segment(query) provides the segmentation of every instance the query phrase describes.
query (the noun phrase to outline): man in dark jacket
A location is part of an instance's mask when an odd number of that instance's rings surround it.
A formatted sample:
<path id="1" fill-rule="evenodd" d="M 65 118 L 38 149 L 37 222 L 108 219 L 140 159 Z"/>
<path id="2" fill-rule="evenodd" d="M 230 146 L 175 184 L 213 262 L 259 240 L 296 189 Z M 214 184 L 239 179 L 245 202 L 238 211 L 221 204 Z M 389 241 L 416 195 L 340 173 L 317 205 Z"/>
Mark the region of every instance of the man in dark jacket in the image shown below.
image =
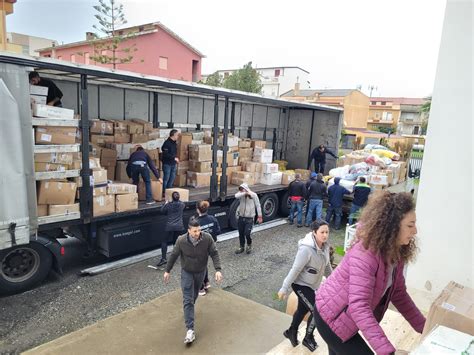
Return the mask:
<path id="1" fill-rule="evenodd" d="M 304 201 L 306 197 L 306 190 L 305 183 L 301 179 L 301 174 L 295 174 L 295 180 L 290 183 L 288 189 L 288 194 L 290 201 L 291 209 L 290 207 L 289 223 L 291 226 L 294 222 L 294 214 L 297 210 L 297 227 L 299 228 L 303 226 L 302 217 L 302 212 L 304 204 Z"/>
<path id="2" fill-rule="evenodd" d="M 149 155 L 145 152 L 142 146 L 138 145 L 135 152 L 131 153 L 126 169 L 127 175 L 138 188 L 139 180 L 140 175 L 145 182 L 146 196 L 146 203 L 150 205 L 155 203 L 152 197 L 151 182 L 149 169 L 151 169 L 153 173 L 160 182 L 162 182 L 160 175 Z"/>
<path id="3" fill-rule="evenodd" d="M 326 220 L 329 224 L 333 216 L 335 213 L 335 230 L 341 229 L 340 228 L 342 214 L 343 196 L 351 193 L 346 189 L 343 186 L 339 185 L 341 179 L 337 176 L 334 180 L 334 185 L 329 187 L 328 192 L 329 205 L 327 211 Z"/>
<path id="4" fill-rule="evenodd" d="M 314 161 L 315 169 L 316 173 L 319 173 L 324 174 L 324 172 L 326 161 L 326 154 L 332 155 L 335 159 L 339 159 L 338 158 L 332 151 L 327 148 L 322 144 L 320 146 L 314 149 L 310 157 L 310 159 L 308 165 L 308 169 L 310 168 L 312 159 Z"/>
<path id="5" fill-rule="evenodd" d="M 62 107 L 61 97 L 62 99 L 63 95 L 61 91 L 52 80 L 41 78 L 38 72 L 33 71 L 29 73 L 29 81 L 31 85 L 35 85 L 49 88 L 48 89 L 47 100 L 46 98 L 47 105 L 53 106 Z"/>
<path id="6" fill-rule="evenodd" d="M 183 296 L 183 302 L 185 325 L 187 329 L 186 336 L 184 340 L 184 344 L 190 344 L 195 340 L 194 323 L 194 307 L 200 287 L 204 279 L 208 262 L 208 257 L 211 257 L 216 271 L 215 276 L 216 282 L 220 283 L 222 279 L 220 259 L 215 243 L 210 234 L 202 232 L 198 221 L 192 218 L 188 224 L 188 232 L 178 238 L 172 252 L 164 274 L 164 280 L 166 284 L 170 278 L 170 273 L 178 257 L 180 257 L 181 263 L 181 285 Z"/>
<path id="7" fill-rule="evenodd" d="M 305 224 L 308 228 L 313 221 L 313 211 L 316 210 L 316 220 L 321 220 L 322 216 L 323 199 L 327 194 L 327 188 L 323 180 L 323 175 L 319 173 L 314 181 L 310 185 L 308 191 L 308 209 Z"/>
<path id="8" fill-rule="evenodd" d="M 355 186 L 353 193 L 354 195 L 350 212 L 348 223 L 352 226 L 355 215 L 359 210 L 365 206 L 368 200 L 369 196 L 371 192 L 371 188 L 366 182 L 365 177 L 361 176 Z"/>
<path id="9" fill-rule="evenodd" d="M 166 189 L 172 187 L 176 176 L 177 166 L 179 162 L 179 158 L 177 156 L 177 142 L 179 135 L 178 131 L 175 129 L 171 129 L 169 137 L 162 146 L 162 153 L 163 179 L 163 195 Z"/>

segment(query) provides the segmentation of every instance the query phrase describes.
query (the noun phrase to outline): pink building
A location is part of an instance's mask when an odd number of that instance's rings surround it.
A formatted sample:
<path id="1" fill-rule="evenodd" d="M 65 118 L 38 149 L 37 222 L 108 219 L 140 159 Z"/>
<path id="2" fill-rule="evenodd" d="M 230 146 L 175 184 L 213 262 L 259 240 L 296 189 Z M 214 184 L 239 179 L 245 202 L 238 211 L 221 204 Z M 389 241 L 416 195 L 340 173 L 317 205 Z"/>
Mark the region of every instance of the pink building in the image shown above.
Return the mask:
<path id="1" fill-rule="evenodd" d="M 173 79 L 189 81 L 199 81 L 201 77 L 201 61 L 205 56 L 164 25 L 158 22 L 121 29 L 116 31 L 117 35 L 134 34 L 133 38 L 121 43 L 119 49 L 133 46 L 137 49 L 133 54 L 133 59 L 131 63 L 117 64 L 116 69 L 124 70 Z M 52 47 L 39 50 L 40 56 L 75 62 L 112 68 L 112 64 L 103 64 L 94 62 L 91 57 L 94 57 L 94 45 L 108 39 L 96 39 L 92 33 L 86 33 L 86 40 Z M 111 56 L 111 51 L 103 51 L 102 54 Z M 118 57 L 125 55 L 119 52 Z"/>

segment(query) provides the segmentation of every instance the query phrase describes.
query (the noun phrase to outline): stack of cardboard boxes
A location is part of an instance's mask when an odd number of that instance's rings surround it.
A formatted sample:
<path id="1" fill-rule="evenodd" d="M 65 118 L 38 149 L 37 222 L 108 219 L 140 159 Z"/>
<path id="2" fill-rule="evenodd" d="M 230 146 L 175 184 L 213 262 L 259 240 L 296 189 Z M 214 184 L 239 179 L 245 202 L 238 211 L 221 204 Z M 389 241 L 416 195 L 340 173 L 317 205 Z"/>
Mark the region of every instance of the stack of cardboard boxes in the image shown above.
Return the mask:
<path id="1" fill-rule="evenodd" d="M 187 174 L 187 185 L 194 187 L 203 187 L 210 186 L 210 180 L 212 173 L 212 146 L 208 144 L 191 144 L 188 146 L 189 152 L 189 164 Z"/>

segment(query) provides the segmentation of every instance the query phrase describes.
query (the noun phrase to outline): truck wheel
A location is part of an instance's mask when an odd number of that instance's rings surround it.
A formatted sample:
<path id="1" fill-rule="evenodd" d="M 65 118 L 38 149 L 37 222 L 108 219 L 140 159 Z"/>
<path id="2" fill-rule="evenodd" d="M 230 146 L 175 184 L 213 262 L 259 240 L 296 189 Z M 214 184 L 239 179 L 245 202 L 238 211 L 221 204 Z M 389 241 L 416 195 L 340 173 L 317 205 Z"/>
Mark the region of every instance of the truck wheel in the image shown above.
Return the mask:
<path id="1" fill-rule="evenodd" d="M 25 291 L 34 287 L 46 278 L 52 266 L 53 257 L 50 251 L 39 243 L 34 242 L 30 242 L 30 244 L 18 246 L 0 251 L 0 294 L 11 294 Z"/>
<path id="2" fill-rule="evenodd" d="M 265 222 L 273 219 L 277 216 L 279 207 L 279 199 L 277 194 L 275 193 L 267 193 L 269 194 L 264 194 L 260 200 L 261 204 L 263 220 Z"/>
<path id="3" fill-rule="evenodd" d="M 289 216 L 290 208 L 290 203 L 289 199 L 288 192 L 285 192 L 280 202 L 280 215 L 284 217 L 288 217 Z"/>
<path id="4" fill-rule="evenodd" d="M 237 199 L 233 201 L 229 209 L 229 226 L 233 229 L 238 229 L 238 222 L 237 211 L 240 203 Z"/>

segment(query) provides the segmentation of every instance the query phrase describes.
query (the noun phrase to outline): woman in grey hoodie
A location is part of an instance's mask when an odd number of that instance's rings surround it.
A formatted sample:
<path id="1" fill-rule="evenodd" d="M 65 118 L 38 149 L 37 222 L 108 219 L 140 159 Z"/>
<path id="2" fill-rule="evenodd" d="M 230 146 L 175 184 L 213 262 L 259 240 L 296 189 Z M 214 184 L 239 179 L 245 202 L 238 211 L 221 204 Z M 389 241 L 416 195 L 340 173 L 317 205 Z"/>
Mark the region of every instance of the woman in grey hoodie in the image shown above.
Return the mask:
<path id="1" fill-rule="evenodd" d="M 330 262 L 329 246 L 327 242 L 329 235 L 329 228 L 328 223 L 322 220 L 317 220 L 312 223 L 311 228 L 313 230 L 298 242 L 298 250 L 292 267 L 284 281 L 282 287 L 278 293 L 279 300 L 286 299 L 291 287 L 293 289 L 298 298 L 298 304 L 289 329 L 285 330 L 284 336 L 288 338 L 294 347 L 298 345 L 297 334 L 298 328 L 307 313 L 310 312 L 310 316 L 307 323 L 306 334 L 302 343 L 312 352 L 318 347 L 313 335 L 315 327 L 313 319 L 313 313 L 315 301 L 315 292 L 321 283 L 323 275 L 327 277 L 331 274 L 332 270 Z"/>

